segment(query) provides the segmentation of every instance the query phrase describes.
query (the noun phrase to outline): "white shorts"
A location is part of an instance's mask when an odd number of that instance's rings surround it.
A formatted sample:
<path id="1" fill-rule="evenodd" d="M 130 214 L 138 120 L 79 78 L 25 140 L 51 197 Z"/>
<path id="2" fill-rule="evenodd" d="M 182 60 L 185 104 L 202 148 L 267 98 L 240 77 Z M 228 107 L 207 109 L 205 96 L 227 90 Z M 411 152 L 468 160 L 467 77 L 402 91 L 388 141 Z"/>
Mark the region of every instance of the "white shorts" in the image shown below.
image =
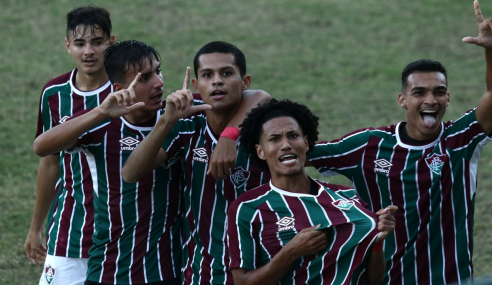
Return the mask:
<path id="1" fill-rule="evenodd" d="M 57 256 L 47 255 L 44 264 L 43 272 L 39 281 L 39 285 L 83 285 L 86 279 L 86 275 L 88 267 L 88 258 L 79 258 L 61 257 Z"/>

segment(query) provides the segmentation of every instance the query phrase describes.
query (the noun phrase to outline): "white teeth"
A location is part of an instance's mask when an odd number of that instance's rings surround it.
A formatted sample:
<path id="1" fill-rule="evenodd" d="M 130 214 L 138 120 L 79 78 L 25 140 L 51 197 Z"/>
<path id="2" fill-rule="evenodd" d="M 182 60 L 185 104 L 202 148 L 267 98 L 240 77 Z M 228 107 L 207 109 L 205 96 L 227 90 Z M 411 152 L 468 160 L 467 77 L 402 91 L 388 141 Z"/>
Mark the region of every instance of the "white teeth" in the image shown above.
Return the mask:
<path id="1" fill-rule="evenodd" d="M 435 110 L 423 110 L 420 112 L 425 113 L 437 113 L 437 111 Z"/>

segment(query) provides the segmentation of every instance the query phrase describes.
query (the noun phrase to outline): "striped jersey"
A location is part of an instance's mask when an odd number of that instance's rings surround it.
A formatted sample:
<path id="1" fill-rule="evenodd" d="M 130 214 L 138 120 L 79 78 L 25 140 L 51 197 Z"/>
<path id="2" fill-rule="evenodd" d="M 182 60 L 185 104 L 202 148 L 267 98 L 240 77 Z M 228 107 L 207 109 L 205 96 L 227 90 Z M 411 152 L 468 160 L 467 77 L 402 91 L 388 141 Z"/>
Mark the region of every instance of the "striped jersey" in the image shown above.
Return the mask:
<path id="1" fill-rule="evenodd" d="M 217 143 L 217 139 L 207 125 L 205 112 L 198 112 L 192 116 L 178 121 L 169 134 L 162 146 L 168 156 L 168 164 L 184 159 L 185 176 L 184 201 L 185 213 L 183 259 L 183 266 L 182 271 L 184 284 L 233 284 L 232 276 L 228 269 L 229 261 L 229 255 L 227 249 L 227 211 L 231 203 L 242 193 L 265 183 L 269 180 L 269 174 L 261 172 L 258 168 L 251 165 L 248 156 L 237 141 L 237 157 L 236 164 L 229 179 L 216 181 L 211 175 L 206 175 L 210 156 Z"/>
<path id="2" fill-rule="evenodd" d="M 88 164 L 85 155 L 81 153 L 71 155 L 60 152 L 60 175 L 59 180 L 60 188 L 56 195 L 48 217 L 47 246 L 47 253 L 56 256 L 80 258 L 89 258 L 88 252 L 92 244 L 94 213 L 92 200 L 93 196 L 93 185 Z M 109 81 L 96 90 L 86 92 L 78 90 L 75 86 L 75 77 L 77 70 L 75 69 L 70 72 L 53 79 L 44 86 L 40 101 L 37 132 L 36 137 L 55 126 L 62 123 L 74 114 L 89 108 L 96 108 L 112 91 L 112 86 Z"/>
<path id="3" fill-rule="evenodd" d="M 233 202 L 229 210 L 228 223 L 229 249 L 231 257 L 230 269 L 239 268 L 250 270 L 257 269 L 265 265 L 301 230 L 320 224 L 319 230 L 326 230 L 329 242 L 327 248 L 313 255 L 304 256 L 295 261 L 289 271 L 278 284 L 348 284 L 351 278 L 352 272 L 360 267 L 364 269 L 374 240 L 379 232 L 377 228 L 377 216 L 362 206 L 359 202 L 353 189 L 341 190 L 337 191 L 317 184 L 317 195 L 290 192 L 277 188 L 271 182 L 242 195 Z"/>
<path id="4" fill-rule="evenodd" d="M 95 230 L 88 266 L 87 280 L 107 284 L 140 284 L 180 278 L 181 256 L 180 228 L 182 221 L 180 195 L 183 185 L 181 164 L 177 163 L 168 169 L 160 166 L 136 183 L 126 183 L 121 176 L 121 169 L 130 154 L 152 129 L 160 116 L 160 111 L 151 124 L 141 126 L 133 125 L 122 117 L 106 121 L 94 127 L 79 138 L 78 144 L 72 151 L 85 151 L 94 181 L 94 190 Z"/>
<path id="5" fill-rule="evenodd" d="M 318 144 L 315 151 L 309 154 L 310 162 L 322 173 L 336 172 L 348 177 L 353 183 L 360 197 L 368 203 L 371 210 L 376 211 L 391 204 L 398 205 L 395 232 L 385 240 L 385 252 L 387 260 L 387 273 L 383 283 L 400 284 L 442 284 L 470 279 L 472 274 L 473 224 L 474 203 L 477 181 L 477 167 L 478 159 L 484 146 L 490 139 L 484 133 L 476 118 L 474 108 L 456 121 L 443 122 L 440 135 L 436 140 L 426 145 L 415 146 L 403 143 L 401 139 L 399 129 L 404 123 L 376 129 L 364 129 L 352 133 L 339 140 Z"/>

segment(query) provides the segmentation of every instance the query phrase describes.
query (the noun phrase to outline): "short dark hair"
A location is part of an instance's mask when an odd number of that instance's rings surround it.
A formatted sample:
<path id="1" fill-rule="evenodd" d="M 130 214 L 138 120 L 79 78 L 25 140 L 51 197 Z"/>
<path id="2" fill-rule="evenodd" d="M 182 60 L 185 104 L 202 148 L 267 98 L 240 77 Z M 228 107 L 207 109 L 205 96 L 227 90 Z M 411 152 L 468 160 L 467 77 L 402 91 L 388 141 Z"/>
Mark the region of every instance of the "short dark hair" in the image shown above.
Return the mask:
<path id="1" fill-rule="evenodd" d="M 421 59 L 408 64 L 405 68 L 402 73 L 402 92 L 405 92 L 408 84 L 408 78 L 411 74 L 420 72 L 425 73 L 434 72 L 438 72 L 442 73 L 445 77 L 447 84 L 447 73 L 445 67 L 439 62 L 427 59 Z"/>
<path id="2" fill-rule="evenodd" d="M 194 58 L 194 69 L 195 77 L 198 78 L 197 73 L 200 65 L 199 58 L 202 54 L 220 53 L 229 54 L 233 54 L 235 59 L 235 63 L 239 68 L 241 78 L 246 74 L 246 61 L 245 56 L 241 50 L 235 46 L 229 43 L 220 41 L 215 41 L 207 44 L 202 47 L 196 54 Z"/>
<path id="3" fill-rule="evenodd" d="M 306 106 L 289 100 L 280 100 L 272 99 L 271 101 L 252 109 L 240 126 L 241 130 L 239 139 L 241 144 L 248 155 L 250 155 L 251 162 L 262 170 L 267 170 L 268 166 L 266 162 L 258 157 L 256 150 L 255 145 L 259 144 L 261 136 L 263 132 L 263 124 L 272 119 L 279 117 L 290 117 L 296 120 L 300 127 L 303 135 L 307 136 L 309 148 L 308 152 L 312 151 L 318 138 L 318 130 L 317 130 L 319 118 L 312 113 Z"/>
<path id="4" fill-rule="evenodd" d="M 75 37 L 76 30 L 79 25 L 84 26 L 83 34 L 85 35 L 88 29 L 93 35 L 96 28 L 97 29 L 101 29 L 106 39 L 110 37 L 112 28 L 110 17 L 110 13 L 106 9 L 98 7 L 94 5 L 87 6 L 75 8 L 66 15 L 67 22 L 66 35 L 68 40 L 70 33 Z"/>
<path id="5" fill-rule="evenodd" d="M 137 71 L 141 71 L 145 66 L 145 59 L 149 59 L 150 63 L 150 67 L 152 70 L 152 63 L 154 58 L 160 62 L 160 56 L 154 48 L 140 41 L 131 40 L 129 41 L 124 41 L 113 44 L 106 49 L 104 55 L 104 64 L 106 72 L 112 84 L 113 83 L 125 83 L 125 76 L 130 66 L 131 66 Z"/>

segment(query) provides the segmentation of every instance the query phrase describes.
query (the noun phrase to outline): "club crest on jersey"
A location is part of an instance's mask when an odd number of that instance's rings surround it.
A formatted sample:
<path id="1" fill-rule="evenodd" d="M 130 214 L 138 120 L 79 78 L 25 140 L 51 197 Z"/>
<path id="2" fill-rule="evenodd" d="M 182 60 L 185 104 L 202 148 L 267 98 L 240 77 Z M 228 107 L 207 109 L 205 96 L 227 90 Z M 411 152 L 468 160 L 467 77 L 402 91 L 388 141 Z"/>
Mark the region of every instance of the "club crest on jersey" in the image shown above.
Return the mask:
<path id="1" fill-rule="evenodd" d="M 389 174 L 390 169 L 392 165 L 393 164 L 383 158 L 374 161 L 375 165 L 374 172 L 377 172 L 385 174 Z"/>
<path id="2" fill-rule="evenodd" d="M 62 117 L 59 121 L 60 125 L 61 124 L 67 121 L 70 117 L 69 116 L 66 116 Z"/>
<path id="3" fill-rule="evenodd" d="M 438 175 L 439 175 L 444 164 L 444 160 L 446 160 L 446 156 L 444 155 L 439 155 L 435 153 L 433 155 L 427 158 L 425 158 L 425 160 L 428 166 L 431 170 L 433 172 Z"/>
<path id="4" fill-rule="evenodd" d="M 249 179 L 251 172 L 244 169 L 240 166 L 238 167 L 237 167 L 232 170 L 232 174 L 230 176 L 231 181 L 232 181 L 236 188 L 242 187 L 247 181 Z"/>
<path id="5" fill-rule="evenodd" d="M 55 272 L 56 270 L 52 266 L 48 264 L 45 268 L 44 273 L 45 281 L 46 281 L 48 285 L 52 283 L 55 276 Z"/>
<path id="6" fill-rule="evenodd" d="M 197 149 L 193 149 L 193 158 L 191 158 L 195 161 L 206 163 L 210 162 L 205 148 L 195 148 Z"/>
<path id="7" fill-rule="evenodd" d="M 275 223 L 279 226 L 278 231 L 284 231 L 294 229 L 294 223 L 295 219 L 290 217 L 283 217 L 283 218 L 279 220 L 279 221 Z"/>
<path id="8" fill-rule="evenodd" d="M 126 137 L 118 141 L 122 144 L 121 146 L 121 150 L 124 151 L 133 151 L 137 146 L 140 141 L 138 139 L 131 137 Z"/>
<path id="9" fill-rule="evenodd" d="M 334 206 L 342 210 L 348 210 L 354 205 L 354 201 L 348 200 L 339 199 L 331 203 L 334 205 Z"/>

